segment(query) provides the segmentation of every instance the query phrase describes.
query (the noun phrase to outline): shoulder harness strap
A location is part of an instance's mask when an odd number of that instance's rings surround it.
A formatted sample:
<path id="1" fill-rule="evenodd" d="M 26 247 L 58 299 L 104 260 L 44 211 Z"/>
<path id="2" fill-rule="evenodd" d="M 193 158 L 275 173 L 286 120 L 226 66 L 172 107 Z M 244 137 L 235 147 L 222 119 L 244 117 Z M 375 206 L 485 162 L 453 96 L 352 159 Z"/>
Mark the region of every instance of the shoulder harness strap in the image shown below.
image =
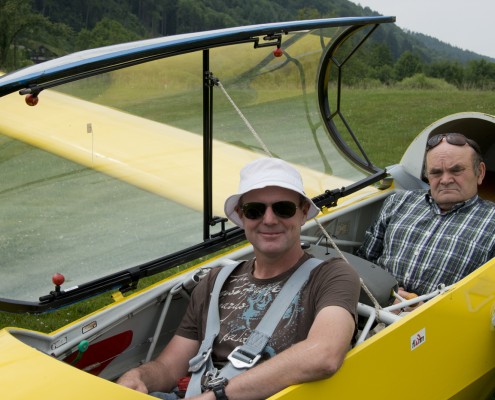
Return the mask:
<path id="1" fill-rule="evenodd" d="M 206 371 L 214 368 L 211 358 L 211 353 L 214 341 L 220 330 L 220 325 L 218 305 L 219 295 L 222 288 L 227 278 L 241 262 L 232 262 L 221 268 L 216 278 L 214 286 L 210 296 L 210 302 L 208 312 L 206 329 L 204 339 L 196 356 L 189 361 L 189 372 L 191 372 L 191 379 L 188 386 L 186 397 L 191 397 L 202 393 L 201 384 L 201 380 Z"/>

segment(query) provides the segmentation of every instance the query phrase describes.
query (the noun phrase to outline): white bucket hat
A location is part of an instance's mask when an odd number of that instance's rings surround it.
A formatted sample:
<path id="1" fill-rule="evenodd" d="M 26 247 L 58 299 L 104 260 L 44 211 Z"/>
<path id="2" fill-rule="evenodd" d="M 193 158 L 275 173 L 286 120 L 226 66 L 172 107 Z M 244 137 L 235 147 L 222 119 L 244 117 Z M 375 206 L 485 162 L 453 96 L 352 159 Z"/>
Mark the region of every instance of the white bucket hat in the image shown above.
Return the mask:
<path id="1" fill-rule="evenodd" d="M 306 220 L 312 219 L 318 215 L 320 210 L 304 192 L 302 178 L 298 171 L 292 166 L 283 160 L 275 158 L 260 158 L 249 163 L 240 170 L 240 181 L 238 193 L 227 198 L 224 205 L 224 211 L 226 216 L 237 225 L 242 228 L 244 227 L 242 220 L 238 214 L 236 209 L 239 203 L 239 200 L 242 195 L 252 190 L 272 186 L 282 187 L 298 193 L 304 197 L 310 206 L 308 211 Z"/>

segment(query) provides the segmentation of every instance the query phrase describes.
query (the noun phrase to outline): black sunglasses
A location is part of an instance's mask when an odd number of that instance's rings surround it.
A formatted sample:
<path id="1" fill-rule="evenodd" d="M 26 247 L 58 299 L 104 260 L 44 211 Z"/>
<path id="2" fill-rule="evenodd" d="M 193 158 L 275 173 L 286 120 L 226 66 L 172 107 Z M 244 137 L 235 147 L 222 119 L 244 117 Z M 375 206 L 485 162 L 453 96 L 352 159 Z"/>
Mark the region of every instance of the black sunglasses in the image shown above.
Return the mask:
<path id="1" fill-rule="evenodd" d="M 240 207 L 245 217 L 249 219 L 254 220 L 262 218 L 264 215 L 268 206 L 267 204 L 259 202 L 251 202 L 249 203 L 245 203 Z M 274 203 L 270 205 L 274 214 L 278 217 L 285 219 L 291 218 L 295 215 L 297 208 L 298 208 L 296 204 L 290 201 L 280 201 Z"/>
<path id="2" fill-rule="evenodd" d="M 438 134 L 430 138 L 427 142 L 426 151 L 428 151 L 435 147 L 445 138 L 447 143 L 459 146 L 463 146 L 467 144 L 471 147 L 481 156 L 481 151 L 477 143 L 470 139 L 466 138 L 463 134 L 457 133 L 448 133 L 446 134 Z"/>

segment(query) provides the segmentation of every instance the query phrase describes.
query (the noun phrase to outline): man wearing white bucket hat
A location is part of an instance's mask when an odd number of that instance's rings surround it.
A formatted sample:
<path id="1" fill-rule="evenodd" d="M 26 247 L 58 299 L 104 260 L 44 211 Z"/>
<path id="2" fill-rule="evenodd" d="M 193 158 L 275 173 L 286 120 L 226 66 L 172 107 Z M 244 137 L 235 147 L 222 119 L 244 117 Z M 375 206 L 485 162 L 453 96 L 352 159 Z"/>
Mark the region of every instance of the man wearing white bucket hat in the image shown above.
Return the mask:
<path id="1" fill-rule="evenodd" d="M 246 165 L 240 172 L 240 183 L 238 193 L 231 196 L 226 200 L 224 208 L 227 216 L 238 226 L 243 227 L 242 216 L 238 208 L 240 198 L 249 191 L 273 186 L 287 189 L 298 193 L 308 204 L 308 212 L 306 216 L 306 220 L 311 219 L 318 215 L 319 211 L 318 207 L 306 195 L 303 190 L 303 184 L 301 176 L 297 170 L 289 164 L 282 160 L 274 158 L 260 158 Z"/>
<path id="2" fill-rule="evenodd" d="M 288 163 L 274 158 L 260 158 L 248 164 L 241 170 L 239 191 L 226 200 L 224 210 L 231 221 L 243 228 L 254 250 L 255 258 L 233 266 L 229 272 L 222 272 L 226 267 L 213 269 L 195 288 L 187 311 L 174 337 L 157 359 L 130 371 L 120 378 L 119 383 L 146 393 L 154 391 L 169 392 L 188 371 L 195 370 L 185 397 L 202 399 L 264 399 L 291 385 L 326 378 L 334 374 L 340 367 L 356 332 L 357 306 L 360 290 L 359 276 L 342 258 L 324 262 L 314 259 L 302 250 L 300 240 L 301 225 L 319 213 L 319 209 L 304 192 L 302 179 L 298 171 Z M 203 385 L 197 390 L 192 386 L 199 373 Z M 170 393 L 152 393 L 158 397 L 170 400 Z M 218 329 L 212 333 L 211 320 L 217 318 Z M 210 367 L 204 367 L 206 358 L 212 361 Z M 208 339 L 211 335 L 216 339 L 208 346 Z M 271 328 L 270 334 L 265 333 L 268 324 Z M 274 315 L 273 308 L 281 311 Z M 291 286 L 296 288 L 288 295 Z"/>

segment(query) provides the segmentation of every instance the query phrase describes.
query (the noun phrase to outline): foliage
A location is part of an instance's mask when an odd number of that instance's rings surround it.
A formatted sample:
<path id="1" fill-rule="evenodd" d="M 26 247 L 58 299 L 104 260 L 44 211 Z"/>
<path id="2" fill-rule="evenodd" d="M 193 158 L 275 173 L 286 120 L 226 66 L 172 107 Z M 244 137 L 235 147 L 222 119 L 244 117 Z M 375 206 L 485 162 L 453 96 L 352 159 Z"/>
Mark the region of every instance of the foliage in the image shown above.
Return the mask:
<path id="1" fill-rule="evenodd" d="M 29 0 L 0 0 L 0 68 L 5 67 L 10 60 L 15 66 L 20 49 L 17 45 L 17 40 L 23 36 L 33 36 L 36 30 L 43 25 L 49 24 L 48 20 L 32 10 L 31 5 Z M 11 46 L 13 50 L 11 53 Z"/>
<path id="2" fill-rule="evenodd" d="M 434 78 L 443 78 L 447 82 L 456 86 L 459 87 L 461 86 L 464 78 L 464 70 L 461 64 L 457 62 L 451 62 L 445 60 L 431 63 L 426 69 L 428 75 Z"/>
<path id="3" fill-rule="evenodd" d="M 437 39 L 420 33 L 412 32 L 408 32 L 410 37 L 430 50 L 429 55 L 431 62 L 437 62 L 442 60 L 455 58 L 460 63 L 464 64 L 470 61 L 470 60 L 478 58 L 475 53 L 468 50 L 462 50 L 454 46 L 446 46 L 444 43 Z"/>
<path id="4" fill-rule="evenodd" d="M 77 36 L 77 44 L 79 48 L 91 48 L 100 47 L 122 42 L 128 42 L 140 39 L 140 37 L 135 33 L 126 29 L 120 22 L 106 18 L 104 18 L 98 22 L 92 30 L 82 29 Z"/>
<path id="5" fill-rule="evenodd" d="M 410 51 L 407 51 L 402 54 L 398 60 L 395 65 L 395 75 L 397 80 L 400 81 L 404 79 L 412 76 L 415 74 L 422 72 L 422 64 L 418 55 L 414 54 Z"/>
<path id="6" fill-rule="evenodd" d="M 428 77 L 422 73 L 418 73 L 410 77 L 404 79 L 395 86 L 399 89 L 410 89 L 433 90 L 445 90 L 443 91 L 452 90 L 456 90 L 455 86 L 448 83 L 445 80 L 436 78 Z"/>
<path id="7" fill-rule="evenodd" d="M 467 68 L 465 76 L 465 82 L 471 83 L 475 87 L 481 89 L 491 90 L 495 89 L 495 63 L 490 63 L 483 59 L 478 61 L 474 60 L 470 61 Z"/>
<path id="8" fill-rule="evenodd" d="M 0 0 L 0 69 L 11 70 L 45 59 L 45 55 L 60 56 L 73 51 L 140 39 L 189 32 L 268 22 L 343 16 L 377 15 L 368 8 L 364 8 L 346 0 L 336 0 L 329 2 L 322 0 L 203 0 L 139 0 L 108 0 L 104 2 L 97 0 L 67 0 L 63 2 L 56 0 Z M 365 82 L 379 81 L 388 85 L 392 85 L 418 73 L 422 73 L 429 77 L 441 79 L 459 88 L 471 88 L 491 90 L 495 87 L 495 64 L 490 59 L 451 46 L 425 35 L 404 31 L 394 25 L 383 25 L 369 38 L 370 50 L 356 60 L 350 72 L 347 84 L 361 85 Z"/>

